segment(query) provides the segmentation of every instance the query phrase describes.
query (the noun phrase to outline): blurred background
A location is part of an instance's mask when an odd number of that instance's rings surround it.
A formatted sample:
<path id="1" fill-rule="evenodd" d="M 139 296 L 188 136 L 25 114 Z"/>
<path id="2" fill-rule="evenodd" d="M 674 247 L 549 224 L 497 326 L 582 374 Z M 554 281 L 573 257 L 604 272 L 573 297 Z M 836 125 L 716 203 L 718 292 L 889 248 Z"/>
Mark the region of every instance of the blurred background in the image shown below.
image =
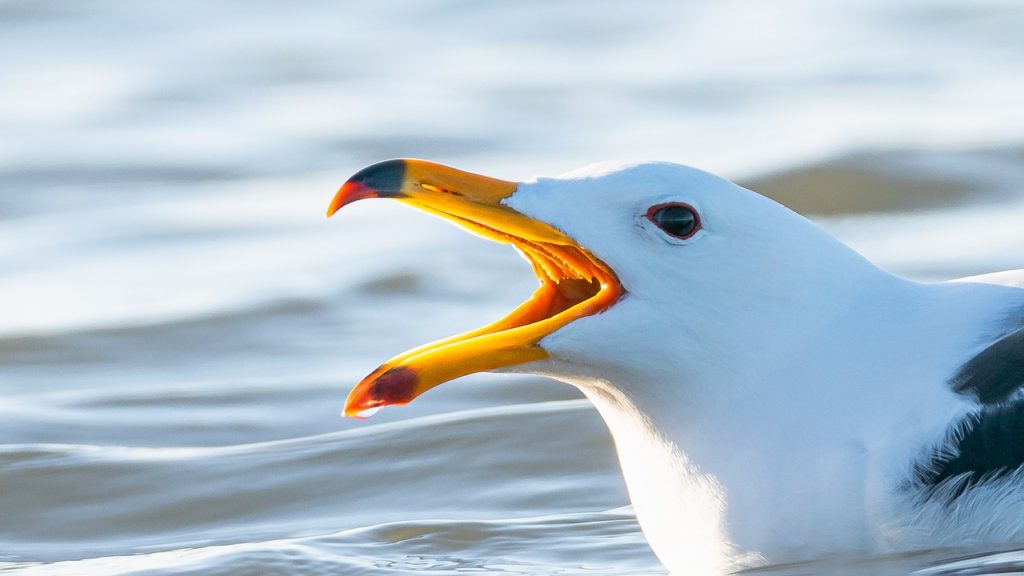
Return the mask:
<path id="1" fill-rule="evenodd" d="M 557 174 L 594 161 L 656 159 L 692 164 L 741 182 L 803 212 L 886 269 L 926 281 L 1024 266 L 1024 6 L 1014 0 L 713 1 L 624 3 L 607 1 L 203 2 L 0 0 L 0 571 L 21 574 L 452 574 L 469 570 L 529 574 L 661 574 L 634 522 L 606 431 L 594 412 L 567 386 L 537 378 L 478 375 L 436 390 L 406 408 L 385 411 L 369 422 L 343 421 L 338 415 L 349 387 L 392 354 L 501 316 L 531 292 L 536 280 L 516 255 L 395 203 L 361 202 L 328 221 L 322 216 L 335 189 L 361 166 L 392 157 L 421 157 L 509 180 Z M 906 574 L 905 560 L 877 559 L 877 574 Z M 823 564 L 815 573 L 847 573 Z"/>

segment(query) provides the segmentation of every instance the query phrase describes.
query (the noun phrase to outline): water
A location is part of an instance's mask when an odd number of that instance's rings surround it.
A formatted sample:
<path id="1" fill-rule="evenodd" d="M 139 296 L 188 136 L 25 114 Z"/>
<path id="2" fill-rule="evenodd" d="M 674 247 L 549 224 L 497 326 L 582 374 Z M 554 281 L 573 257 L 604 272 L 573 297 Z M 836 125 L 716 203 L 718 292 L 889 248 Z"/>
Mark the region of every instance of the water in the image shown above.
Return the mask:
<path id="1" fill-rule="evenodd" d="M 687 162 L 736 178 L 803 210 L 884 267 L 916 278 L 935 279 L 1024 266 L 1024 118 L 1018 107 L 1024 96 L 1024 11 L 1017 2 L 892 1 L 759 3 L 748 0 L 679 3 L 547 2 L 269 3 L 0 1 L 0 346 L 0 571 L 16 574 L 450 574 L 475 571 L 521 574 L 662 574 L 632 516 L 607 433 L 595 412 L 569 387 L 530 377 L 472 376 L 363 422 L 338 417 L 347 388 L 393 353 L 500 316 L 533 290 L 528 266 L 505 247 L 489 244 L 411 210 L 382 202 L 361 202 L 328 222 L 322 215 L 337 185 L 365 164 L 397 155 L 425 157 L 511 180 L 556 173 L 601 159 L 657 158 Z M 926 575 L 1024 572 L 1022 552 L 967 549 L 776 567 L 757 573 Z"/>

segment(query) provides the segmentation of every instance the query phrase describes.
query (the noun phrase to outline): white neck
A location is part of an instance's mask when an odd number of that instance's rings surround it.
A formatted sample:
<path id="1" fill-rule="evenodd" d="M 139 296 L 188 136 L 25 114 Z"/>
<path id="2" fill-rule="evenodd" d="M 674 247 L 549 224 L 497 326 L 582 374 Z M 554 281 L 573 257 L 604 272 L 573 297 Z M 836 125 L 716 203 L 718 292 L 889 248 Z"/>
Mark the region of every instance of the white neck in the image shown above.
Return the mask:
<path id="1" fill-rule="evenodd" d="M 649 543 L 663 564 L 670 568 L 684 566 L 694 574 L 720 574 L 733 564 L 734 551 L 725 527 L 725 494 L 717 479 L 703 472 L 688 459 L 674 440 L 659 433 L 658 428 L 622 396 L 600 382 L 575 382 L 593 403 L 606 422 L 612 434 L 634 510 Z"/>

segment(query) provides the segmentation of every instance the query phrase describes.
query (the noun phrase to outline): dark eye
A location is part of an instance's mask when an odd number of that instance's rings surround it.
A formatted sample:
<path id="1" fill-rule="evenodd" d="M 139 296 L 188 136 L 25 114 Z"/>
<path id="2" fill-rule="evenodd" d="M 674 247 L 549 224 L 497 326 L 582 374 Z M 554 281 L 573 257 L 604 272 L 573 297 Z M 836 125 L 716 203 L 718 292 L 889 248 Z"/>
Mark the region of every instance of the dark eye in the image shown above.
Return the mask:
<path id="1" fill-rule="evenodd" d="M 682 239 L 687 239 L 693 236 L 701 227 L 700 218 L 695 209 L 688 205 L 681 203 L 669 203 L 652 206 L 647 213 L 647 218 L 664 231 L 670 235 Z"/>

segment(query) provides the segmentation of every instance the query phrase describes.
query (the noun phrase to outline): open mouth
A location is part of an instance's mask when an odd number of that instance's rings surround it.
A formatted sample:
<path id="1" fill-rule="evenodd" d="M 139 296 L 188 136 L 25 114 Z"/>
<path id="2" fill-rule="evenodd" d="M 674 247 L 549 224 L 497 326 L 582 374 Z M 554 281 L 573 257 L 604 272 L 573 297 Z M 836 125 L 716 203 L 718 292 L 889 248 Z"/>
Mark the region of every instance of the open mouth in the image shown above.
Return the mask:
<path id="1" fill-rule="evenodd" d="M 349 179 L 336 194 L 328 211 L 328 217 L 346 204 L 366 198 L 393 198 L 444 218 L 488 239 L 513 245 L 529 260 L 540 284 L 532 296 L 503 318 L 486 326 L 410 350 L 387 361 L 362 380 L 350 393 L 344 409 L 345 416 L 367 417 L 383 406 L 404 404 L 439 384 L 468 374 L 499 369 L 550 358 L 539 343 L 544 337 L 575 320 L 603 312 L 620 298 L 624 291 L 612 269 L 563 233 L 547 224 L 528 217 L 504 205 L 502 201 L 514 194 L 518 185 L 419 160 L 391 160 L 367 167 Z"/>

